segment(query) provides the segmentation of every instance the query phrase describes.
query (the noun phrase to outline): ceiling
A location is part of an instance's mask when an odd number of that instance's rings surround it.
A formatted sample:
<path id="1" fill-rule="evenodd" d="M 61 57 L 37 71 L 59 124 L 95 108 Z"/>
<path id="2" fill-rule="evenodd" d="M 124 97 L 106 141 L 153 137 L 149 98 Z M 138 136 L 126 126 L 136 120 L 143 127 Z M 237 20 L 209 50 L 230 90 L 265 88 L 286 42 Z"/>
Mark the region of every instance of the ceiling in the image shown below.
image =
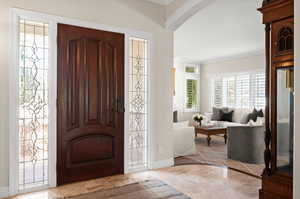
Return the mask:
<path id="1" fill-rule="evenodd" d="M 174 53 L 175 58 L 184 59 L 193 62 L 200 63 L 233 56 L 240 55 L 252 54 L 256 52 L 261 52 L 264 47 L 264 26 L 262 25 L 261 14 L 256 10 L 261 4 L 261 0 L 217 0 L 210 4 L 189 19 L 174 32 L 174 44 L 175 48 Z"/>
<path id="2" fill-rule="evenodd" d="M 146 0 L 148 1 L 159 4 L 163 5 L 167 5 L 171 3 L 171 2 L 175 0 Z"/>

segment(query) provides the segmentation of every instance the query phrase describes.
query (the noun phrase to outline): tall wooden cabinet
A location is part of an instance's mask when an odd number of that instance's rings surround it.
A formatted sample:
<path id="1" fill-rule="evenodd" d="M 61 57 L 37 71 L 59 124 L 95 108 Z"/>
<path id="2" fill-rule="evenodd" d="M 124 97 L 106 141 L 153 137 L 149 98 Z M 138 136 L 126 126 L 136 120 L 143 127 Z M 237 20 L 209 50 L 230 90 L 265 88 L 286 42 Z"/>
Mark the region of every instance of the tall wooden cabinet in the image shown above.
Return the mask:
<path id="1" fill-rule="evenodd" d="M 262 188 L 260 191 L 260 199 L 293 199 L 293 154 L 294 130 L 294 0 L 264 0 L 262 7 L 258 9 L 263 15 L 263 23 L 265 24 L 266 50 L 266 95 L 267 99 L 266 112 L 266 132 L 265 141 L 266 145 L 265 156 L 265 167 L 262 178 Z"/>

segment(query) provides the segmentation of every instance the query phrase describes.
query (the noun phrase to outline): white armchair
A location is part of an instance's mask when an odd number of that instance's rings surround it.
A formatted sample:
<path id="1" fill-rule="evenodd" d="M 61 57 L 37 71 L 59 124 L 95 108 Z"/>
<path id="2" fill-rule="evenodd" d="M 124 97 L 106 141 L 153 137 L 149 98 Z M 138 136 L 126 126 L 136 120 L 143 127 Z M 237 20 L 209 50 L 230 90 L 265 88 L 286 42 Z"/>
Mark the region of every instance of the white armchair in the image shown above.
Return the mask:
<path id="1" fill-rule="evenodd" d="M 174 143 L 174 157 L 184 156 L 189 155 L 195 154 L 196 152 L 195 140 L 194 127 L 189 126 L 189 121 L 185 121 L 185 122 L 174 123 L 173 125 Z"/>

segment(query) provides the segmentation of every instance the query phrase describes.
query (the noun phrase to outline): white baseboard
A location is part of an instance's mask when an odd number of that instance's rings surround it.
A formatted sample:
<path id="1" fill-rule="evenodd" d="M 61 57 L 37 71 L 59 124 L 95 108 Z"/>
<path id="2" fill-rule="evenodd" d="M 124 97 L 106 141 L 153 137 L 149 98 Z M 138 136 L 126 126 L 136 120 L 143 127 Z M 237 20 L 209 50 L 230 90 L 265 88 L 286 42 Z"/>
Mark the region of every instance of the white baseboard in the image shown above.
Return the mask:
<path id="1" fill-rule="evenodd" d="M 9 188 L 7 187 L 0 187 L 0 198 L 7 197 L 10 195 L 9 192 Z"/>
<path id="2" fill-rule="evenodd" d="M 150 168 L 152 169 L 156 169 L 169 167 L 174 166 L 174 158 L 171 158 L 169 159 L 157 161 L 153 161 Z"/>

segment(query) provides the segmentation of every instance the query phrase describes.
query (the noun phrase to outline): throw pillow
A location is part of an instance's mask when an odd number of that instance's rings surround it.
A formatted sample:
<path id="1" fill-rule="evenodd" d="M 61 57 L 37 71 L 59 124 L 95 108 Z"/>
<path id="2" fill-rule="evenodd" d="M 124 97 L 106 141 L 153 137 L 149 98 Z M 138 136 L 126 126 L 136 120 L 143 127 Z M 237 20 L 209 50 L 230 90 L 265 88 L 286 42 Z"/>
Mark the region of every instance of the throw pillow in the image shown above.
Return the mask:
<path id="1" fill-rule="evenodd" d="M 221 111 L 228 112 L 228 108 L 224 107 L 225 108 L 219 108 L 213 107 L 213 114 L 212 112 L 211 120 L 216 121 L 221 121 Z"/>
<path id="2" fill-rule="evenodd" d="M 254 120 L 252 121 L 256 122 L 258 117 L 264 117 L 264 113 L 263 113 L 262 109 L 258 111 L 254 108 L 253 112 L 248 115 L 248 123 L 250 120 Z"/>
<path id="3" fill-rule="evenodd" d="M 222 110 L 221 111 L 221 121 L 233 122 L 232 121 L 233 113 L 234 111 L 233 110 L 228 112 L 226 112 Z"/>
<path id="4" fill-rule="evenodd" d="M 264 114 L 262 109 L 258 110 L 260 111 L 255 111 L 257 112 L 257 116 L 260 117 L 264 117 Z"/>
<path id="5" fill-rule="evenodd" d="M 251 120 L 255 122 L 256 122 L 257 118 L 257 117 L 256 113 L 251 112 L 253 113 L 249 113 L 247 121 L 249 122 Z"/>
<path id="6" fill-rule="evenodd" d="M 220 114 L 220 109 L 215 107 L 213 107 L 213 111 L 212 115 L 211 120 L 217 121 L 220 119 L 219 112 Z"/>

